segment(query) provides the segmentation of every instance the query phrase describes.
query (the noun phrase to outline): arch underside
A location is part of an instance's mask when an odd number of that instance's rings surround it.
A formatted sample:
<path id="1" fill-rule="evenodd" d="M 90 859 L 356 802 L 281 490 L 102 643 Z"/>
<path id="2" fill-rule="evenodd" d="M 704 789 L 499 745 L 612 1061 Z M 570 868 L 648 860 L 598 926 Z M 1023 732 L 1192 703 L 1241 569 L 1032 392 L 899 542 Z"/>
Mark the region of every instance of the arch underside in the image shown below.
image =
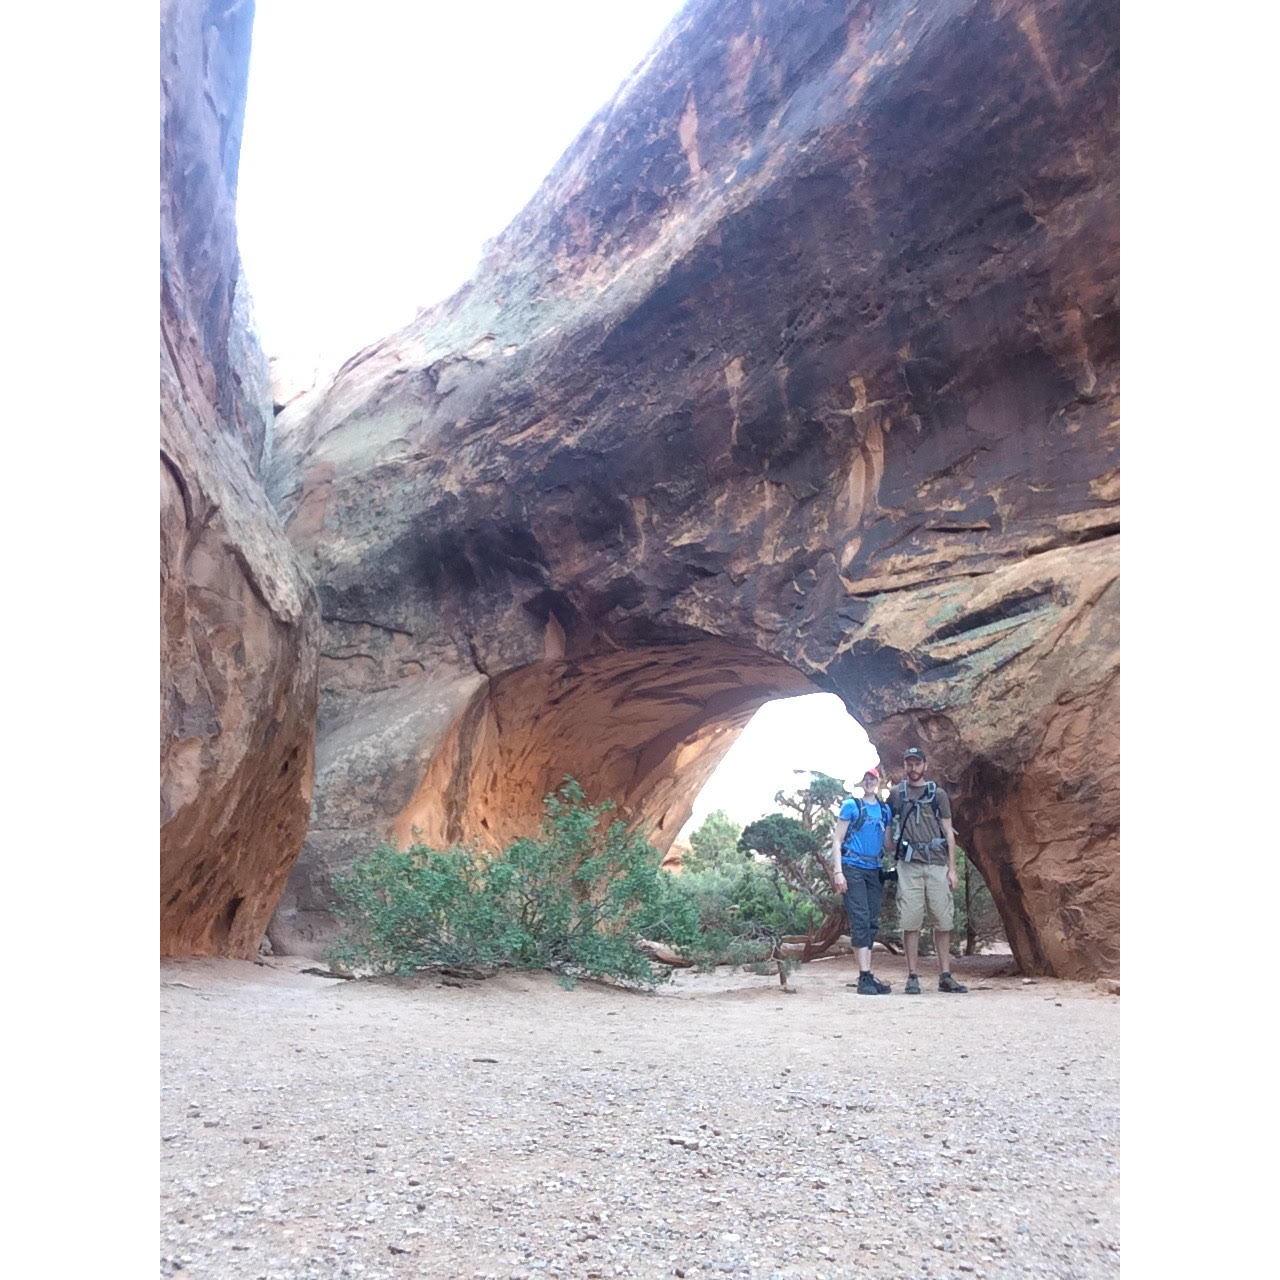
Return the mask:
<path id="1" fill-rule="evenodd" d="M 330 686 L 331 700 L 345 708 L 323 725 L 317 746 L 317 804 L 307 842 L 272 923 L 271 938 L 277 948 L 319 955 L 333 935 L 331 876 L 385 838 L 402 847 L 414 842 L 440 848 L 463 842 L 491 850 L 539 827 L 544 797 L 573 776 L 591 803 L 610 802 L 623 819 L 665 853 L 688 818 L 700 790 L 755 711 L 769 700 L 819 691 L 796 667 L 769 655 L 713 636 L 680 642 L 614 647 L 573 658 L 540 659 L 491 677 L 456 672 L 452 681 L 418 674 L 362 695 Z M 347 674 L 343 664 L 334 663 L 330 681 Z"/>
<path id="2" fill-rule="evenodd" d="M 433 757 L 414 796 L 395 818 L 391 833 L 400 845 L 415 839 L 436 846 L 471 840 L 497 847 L 537 827 L 544 797 L 571 776 L 583 784 L 589 801 L 615 803 L 619 814 L 665 853 L 688 818 L 696 796 L 755 711 L 770 699 L 818 691 L 806 678 L 786 663 L 720 640 L 708 639 L 529 664 L 486 683 L 458 718 Z"/>

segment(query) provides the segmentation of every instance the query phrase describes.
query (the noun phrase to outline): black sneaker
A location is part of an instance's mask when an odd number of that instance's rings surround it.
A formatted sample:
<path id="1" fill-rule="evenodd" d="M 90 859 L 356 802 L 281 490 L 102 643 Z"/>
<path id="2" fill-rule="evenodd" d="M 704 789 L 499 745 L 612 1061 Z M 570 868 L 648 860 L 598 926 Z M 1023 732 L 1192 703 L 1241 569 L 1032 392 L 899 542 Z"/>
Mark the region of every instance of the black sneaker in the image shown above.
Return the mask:
<path id="1" fill-rule="evenodd" d="M 918 975 L 914 974 L 910 974 L 906 982 L 905 991 L 906 994 L 921 994 L 921 990 Z"/>
<path id="2" fill-rule="evenodd" d="M 860 973 L 857 988 L 857 994 L 885 994 L 890 992 L 891 988 L 889 984 L 880 981 L 869 971 Z"/>
<path id="3" fill-rule="evenodd" d="M 951 974 L 948 972 L 941 975 L 939 982 L 939 990 L 943 992 L 954 993 L 967 993 L 968 988 L 954 979 Z"/>

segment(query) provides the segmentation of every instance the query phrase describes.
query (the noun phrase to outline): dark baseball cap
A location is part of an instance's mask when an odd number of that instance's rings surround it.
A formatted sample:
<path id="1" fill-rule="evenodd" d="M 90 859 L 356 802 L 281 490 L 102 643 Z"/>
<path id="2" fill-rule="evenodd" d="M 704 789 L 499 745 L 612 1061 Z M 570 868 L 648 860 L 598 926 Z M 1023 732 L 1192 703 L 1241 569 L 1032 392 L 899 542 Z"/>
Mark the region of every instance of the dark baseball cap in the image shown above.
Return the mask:
<path id="1" fill-rule="evenodd" d="M 922 749 L 913 746 L 905 750 L 903 754 L 903 760 L 916 759 L 923 761 L 927 758 Z"/>

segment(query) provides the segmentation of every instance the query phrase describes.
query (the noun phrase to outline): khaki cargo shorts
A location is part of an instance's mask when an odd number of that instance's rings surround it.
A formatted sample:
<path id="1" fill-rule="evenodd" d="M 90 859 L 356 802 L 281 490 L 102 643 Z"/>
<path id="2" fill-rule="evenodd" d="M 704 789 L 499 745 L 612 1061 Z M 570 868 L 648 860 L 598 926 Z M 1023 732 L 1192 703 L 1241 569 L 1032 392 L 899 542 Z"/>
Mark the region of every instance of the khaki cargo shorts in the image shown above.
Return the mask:
<path id="1" fill-rule="evenodd" d="M 933 927 L 943 931 L 951 931 L 953 924 L 953 897 L 947 883 L 947 866 L 898 861 L 897 901 L 901 930 L 915 932 L 923 928 L 925 908 L 927 904 Z"/>

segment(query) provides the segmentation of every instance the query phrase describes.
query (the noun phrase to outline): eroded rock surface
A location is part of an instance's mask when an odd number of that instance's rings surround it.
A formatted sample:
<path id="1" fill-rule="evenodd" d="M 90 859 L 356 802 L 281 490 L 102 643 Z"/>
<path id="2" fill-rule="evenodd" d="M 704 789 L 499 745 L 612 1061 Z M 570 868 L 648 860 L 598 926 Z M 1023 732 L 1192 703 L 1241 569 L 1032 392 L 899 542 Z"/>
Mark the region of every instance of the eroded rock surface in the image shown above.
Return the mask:
<path id="1" fill-rule="evenodd" d="M 254 955 L 305 834 L 312 783 L 319 627 L 315 592 L 287 539 L 256 475 L 271 419 L 266 364 L 249 327 L 249 304 L 238 277 L 234 196 L 253 5 L 206 0 L 166 0 L 162 6 L 161 517 L 161 943 L 164 954 Z"/>
<path id="2" fill-rule="evenodd" d="M 700 784 L 755 705 L 769 697 L 816 688 L 835 690 L 890 758 L 909 739 L 922 739 L 957 801 L 957 825 L 991 885 L 1021 963 L 1065 975 L 1108 972 L 1118 965 L 1118 14 L 1109 1 L 939 0 L 933 4 L 709 1 L 689 5 L 641 68 L 581 134 L 463 291 L 349 362 L 281 415 L 268 485 L 319 585 L 325 622 L 315 824 L 272 930 L 278 946 L 318 949 L 327 933 L 330 873 L 381 835 L 496 840 L 536 822 L 539 797 L 570 771 L 670 844 Z"/>

